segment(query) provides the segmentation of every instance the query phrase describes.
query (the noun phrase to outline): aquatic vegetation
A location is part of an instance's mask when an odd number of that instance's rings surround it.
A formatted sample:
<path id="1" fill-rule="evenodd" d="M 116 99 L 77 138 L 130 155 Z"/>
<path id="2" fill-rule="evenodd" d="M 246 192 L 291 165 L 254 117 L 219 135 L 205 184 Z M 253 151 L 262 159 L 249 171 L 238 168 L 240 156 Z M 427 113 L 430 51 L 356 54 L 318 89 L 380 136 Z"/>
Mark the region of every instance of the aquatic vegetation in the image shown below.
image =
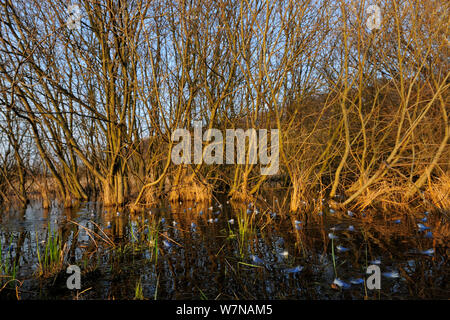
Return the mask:
<path id="1" fill-rule="evenodd" d="M 51 229 L 49 223 L 48 228 L 47 236 L 45 240 L 45 246 L 41 255 L 37 232 L 36 235 L 36 244 L 38 260 L 39 265 L 38 274 L 41 276 L 47 276 L 54 273 L 58 271 L 62 268 L 64 257 L 64 252 L 65 248 L 62 248 L 62 242 L 60 234 L 56 231 Z"/>
<path id="2" fill-rule="evenodd" d="M 11 252 L 12 254 L 13 246 L 12 242 L 13 240 L 11 236 L 10 245 L 6 249 L 6 256 L 7 257 L 3 258 L 2 245 L 1 238 L 0 241 L 0 290 L 3 286 L 5 281 L 7 284 L 8 282 L 12 285 L 14 285 L 14 281 L 16 277 L 18 267 L 16 263 L 15 259 L 12 259 Z"/>
<path id="3" fill-rule="evenodd" d="M 356 228 L 344 218 L 336 216 L 313 220 L 303 220 L 304 216 L 282 215 L 276 222 L 269 219 L 270 209 L 259 209 L 268 214 L 257 218 L 253 215 L 248 215 L 245 207 L 225 212 L 223 222 L 213 226 L 220 219 L 213 216 L 202 217 L 183 214 L 182 207 L 173 213 L 160 211 L 156 216 L 121 214 L 119 219 L 114 211 L 104 214 L 100 212 L 98 218 L 100 224 L 97 228 L 89 219 L 89 215 L 80 215 L 79 223 L 67 224 L 74 228 L 69 233 L 60 227 L 64 225 L 63 219 L 59 218 L 59 224 L 38 234 L 39 238 L 33 241 L 33 255 L 43 264 L 47 237 L 53 243 L 58 243 L 66 267 L 69 257 L 68 253 L 75 235 L 78 239 L 75 245 L 75 258 L 72 263 L 80 266 L 83 271 L 83 280 L 89 278 L 84 273 L 94 272 L 88 283 L 89 287 L 98 281 L 104 281 L 112 297 L 122 299 L 168 298 L 174 295 L 170 281 L 189 281 L 195 289 L 194 293 L 182 287 L 177 288 L 183 297 L 215 299 L 220 298 L 242 298 L 253 299 L 259 295 L 275 298 L 293 297 L 303 298 L 308 297 L 307 290 L 318 297 L 363 299 L 365 294 L 370 298 L 380 298 L 363 287 L 364 279 L 361 275 L 368 264 L 380 264 L 387 257 L 382 276 L 386 279 L 400 279 L 405 271 L 410 277 L 412 272 L 419 281 L 431 276 L 423 274 L 418 267 L 431 262 L 430 255 L 442 259 L 441 252 L 433 248 L 422 250 L 424 243 L 428 243 L 425 248 L 431 247 L 430 241 L 424 239 L 431 230 L 417 237 L 415 224 L 404 223 L 399 227 L 387 222 L 392 219 L 381 219 L 367 224 L 361 223 Z M 387 281 L 382 284 L 382 298 L 443 297 L 442 293 L 434 288 L 410 287 L 407 281 Z M 26 259 L 19 258 L 20 264 L 14 265 L 15 255 L 21 250 L 16 235 L 6 245 L 0 229 L 0 270 L 8 269 L 9 276 L 0 278 L 0 282 L 15 278 L 26 270 L 22 265 Z M 42 277 L 33 276 L 46 285 L 65 270 L 56 268 Z M 211 279 L 224 265 L 227 269 L 220 291 Z M 430 264 L 433 280 L 442 275 L 444 271 L 439 264 Z M 113 228 L 105 234 L 100 234 L 112 215 Z M 309 227 L 300 232 L 292 232 L 293 227 L 303 226 L 307 222 Z M 99 298 L 102 293 L 93 293 L 88 298 Z M 235 291 L 237 282 L 242 284 L 242 290 Z M 399 271 L 391 271 L 390 266 L 398 266 Z M 333 291 L 351 288 L 344 293 Z M 162 225 L 161 218 L 165 218 L 165 223 L 169 228 Z M 13 282 L 9 289 L 21 284 Z M 25 258 L 34 263 L 33 256 Z M 398 248 L 391 243 L 402 243 Z M 60 256 L 53 260 L 58 265 Z M 34 247 L 39 243 L 39 253 Z M 42 292 L 47 292 L 47 287 L 42 287 Z M 234 225 L 226 222 L 233 219 Z M 390 250 L 388 255 L 383 248 Z M 261 281 L 267 285 L 260 286 Z"/>
<path id="4" fill-rule="evenodd" d="M 135 295 L 134 299 L 137 300 L 144 300 L 143 290 L 142 285 L 141 278 L 139 278 L 139 280 L 136 284 L 135 291 Z"/>

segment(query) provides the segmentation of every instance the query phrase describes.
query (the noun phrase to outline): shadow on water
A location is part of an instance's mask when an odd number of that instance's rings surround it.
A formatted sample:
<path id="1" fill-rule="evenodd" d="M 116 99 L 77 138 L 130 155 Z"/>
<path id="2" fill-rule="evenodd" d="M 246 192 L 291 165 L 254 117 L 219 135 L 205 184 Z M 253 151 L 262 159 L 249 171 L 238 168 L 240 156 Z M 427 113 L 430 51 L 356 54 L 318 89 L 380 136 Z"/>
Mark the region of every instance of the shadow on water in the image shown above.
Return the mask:
<path id="1" fill-rule="evenodd" d="M 0 264 L 0 299 L 11 299 L 217 299 L 386 299 L 449 298 L 448 234 L 444 234 L 437 229 L 440 218 L 428 213 L 377 220 L 344 213 L 309 213 L 308 218 L 300 216 L 281 217 L 270 210 L 244 205 L 232 207 L 226 203 L 212 207 L 191 204 L 163 205 L 140 214 L 105 209 L 98 203 L 90 202 L 75 210 L 56 208 L 42 210 L 37 203 L 22 211 L 3 212 L 0 216 L 1 259 Z M 367 266 L 377 264 L 382 271 L 381 290 L 368 290 L 365 285 Z M 71 263 L 81 267 L 81 290 L 69 290 L 66 286 L 67 274 L 66 269 Z"/>

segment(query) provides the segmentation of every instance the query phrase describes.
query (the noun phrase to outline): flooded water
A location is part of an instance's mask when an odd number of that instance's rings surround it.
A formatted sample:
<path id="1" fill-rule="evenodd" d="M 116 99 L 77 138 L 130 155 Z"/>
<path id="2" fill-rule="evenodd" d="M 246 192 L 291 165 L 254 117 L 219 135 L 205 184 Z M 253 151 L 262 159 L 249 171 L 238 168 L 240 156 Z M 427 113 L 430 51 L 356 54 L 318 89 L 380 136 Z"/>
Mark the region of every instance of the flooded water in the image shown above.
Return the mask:
<path id="1" fill-rule="evenodd" d="M 244 204 L 233 208 L 225 202 L 211 207 L 187 203 L 148 209 L 145 213 L 133 214 L 103 208 L 100 203 L 87 203 L 75 210 L 57 208 L 42 210 L 37 202 L 23 211 L 1 212 L 0 217 L 1 264 L 0 299 L 132 299 L 136 298 L 153 299 L 406 299 L 430 298 L 450 299 L 449 283 L 448 236 L 442 223 L 443 218 L 434 213 L 419 212 L 408 216 L 389 213 L 385 217 L 371 218 L 370 213 L 311 212 L 305 215 L 289 216 L 261 207 Z M 365 286 L 366 270 L 369 265 L 378 265 L 381 273 L 381 290 L 370 290 Z M 81 270 L 81 290 L 69 290 L 66 285 L 68 265 L 78 265 Z"/>

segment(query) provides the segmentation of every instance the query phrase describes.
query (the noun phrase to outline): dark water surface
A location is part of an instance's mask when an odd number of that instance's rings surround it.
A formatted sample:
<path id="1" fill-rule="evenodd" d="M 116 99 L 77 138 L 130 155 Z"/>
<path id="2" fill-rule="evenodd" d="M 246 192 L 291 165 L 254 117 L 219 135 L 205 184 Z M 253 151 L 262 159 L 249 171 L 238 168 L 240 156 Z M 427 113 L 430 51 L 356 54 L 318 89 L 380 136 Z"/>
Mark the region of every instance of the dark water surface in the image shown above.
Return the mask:
<path id="1" fill-rule="evenodd" d="M 374 219 L 369 214 L 355 213 L 352 217 L 346 213 L 312 212 L 306 215 L 288 216 L 262 208 L 256 209 L 246 204 L 233 208 L 225 202 L 211 207 L 187 203 L 146 210 L 143 214 L 132 214 L 104 208 L 98 203 L 87 203 L 77 210 L 56 208 L 42 210 L 37 202 L 23 211 L 0 212 L 1 259 L 0 264 L 0 298 L 5 299 L 82 299 L 131 299 L 136 298 L 155 299 L 365 299 L 387 299 L 450 298 L 449 288 L 448 237 L 443 231 L 442 218 L 433 213 L 420 212 L 407 216 L 393 213 Z M 367 276 L 364 271 L 371 264 L 379 265 L 382 273 L 380 290 L 367 290 L 363 281 Z M 70 263 L 81 267 L 81 290 L 69 290 L 66 286 L 66 268 Z M 59 258 L 39 275 L 50 241 L 60 239 L 57 252 Z"/>

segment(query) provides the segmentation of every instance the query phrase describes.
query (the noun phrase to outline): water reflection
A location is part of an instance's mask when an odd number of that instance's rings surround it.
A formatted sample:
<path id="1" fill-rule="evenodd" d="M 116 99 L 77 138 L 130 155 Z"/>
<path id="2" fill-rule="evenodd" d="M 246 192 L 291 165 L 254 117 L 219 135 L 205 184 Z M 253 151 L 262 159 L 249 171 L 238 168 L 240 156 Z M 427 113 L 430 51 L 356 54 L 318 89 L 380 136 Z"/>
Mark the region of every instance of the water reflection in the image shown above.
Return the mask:
<path id="1" fill-rule="evenodd" d="M 70 264 L 77 264 L 82 270 L 82 290 L 89 289 L 77 298 L 88 299 L 133 299 L 137 284 L 142 285 L 144 297 L 150 299 L 334 299 L 393 298 L 449 298 L 448 235 L 440 217 L 428 214 L 426 220 L 421 216 L 386 219 L 355 218 L 356 214 L 314 214 L 284 217 L 269 210 L 244 204 L 233 207 L 226 203 L 212 207 L 208 204 L 180 203 L 149 209 L 139 214 L 131 214 L 124 210 L 105 209 L 98 203 L 90 202 L 75 210 L 56 208 L 42 210 L 37 203 L 24 210 L 5 212 L 0 215 L 1 267 L 1 298 L 16 298 L 15 286 L 19 283 L 20 298 L 74 298 L 75 293 L 65 288 L 65 268 Z M 51 232 L 57 233 L 60 238 L 60 254 L 63 260 L 46 274 L 39 276 L 45 250 L 52 239 Z M 366 290 L 364 282 L 366 267 L 371 264 L 379 265 L 383 273 L 380 292 Z M 20 281 L 11 282 L 12 277 Z"/>

